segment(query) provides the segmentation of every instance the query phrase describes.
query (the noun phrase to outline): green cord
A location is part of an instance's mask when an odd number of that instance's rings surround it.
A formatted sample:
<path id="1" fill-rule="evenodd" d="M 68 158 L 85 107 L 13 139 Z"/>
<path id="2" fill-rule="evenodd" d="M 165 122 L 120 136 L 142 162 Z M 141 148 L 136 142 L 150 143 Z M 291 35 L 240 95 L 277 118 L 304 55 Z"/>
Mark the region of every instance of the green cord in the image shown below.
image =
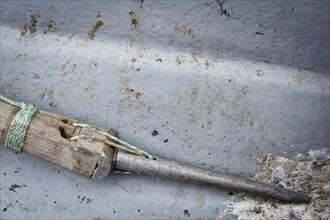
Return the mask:
<path id="1" fill-rule="evenodd" d="M 17 153 L 22 151 L 25 139 L 29 125 L 32 120 L 34 115 L 38 110 L 39 109 L 35 106 L 30 104 L 26 104 L 23 102 L 17 102 L 5 97 L 1 95 L 0 94 L 0 99 L 10 104 L 21 108 L 21 109 L 15 116 L 10 125 L 10 127 L 7 134 L 5 142 L 5 146 L 10 149 L 15 151 Z"/>
<path id="2" fill-rule="evenodd" d="M 72 125 L 89 129 L 95 131 L 96 133 L 104 135 L 108 137 L 112 140 L 120 144 L 113 144 L 114 147 L 130 152 L 139 155 L 143 155 L 148 158 L 153 159 L 153 156 L 148 153 L 147 152 L 136 147 L 114 136 L 107 132 L 97 129 L 91 125 L 79 123 L 73 123 Z M 70 139 L 71 140 L 78 140 L 79 138 L 79 136 L 75 136 Z"/>

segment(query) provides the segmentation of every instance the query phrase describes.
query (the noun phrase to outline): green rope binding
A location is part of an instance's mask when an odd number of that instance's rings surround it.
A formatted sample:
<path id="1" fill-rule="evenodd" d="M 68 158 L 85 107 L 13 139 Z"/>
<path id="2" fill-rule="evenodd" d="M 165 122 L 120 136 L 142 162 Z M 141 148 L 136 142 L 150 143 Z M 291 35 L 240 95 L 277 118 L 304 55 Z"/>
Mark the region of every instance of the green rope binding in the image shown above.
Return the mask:
<path id="1" fill-rule="evenodd" d="M 96 133 L 104 135 L 108 137 L 112 140 L 120 144 L 115 144 L 114 146 L 123 150 L 139 155 L 143 155 L 148 158 L 153 159 L 153 156 L 148 153 L 147 152 L 136 147 L 114 136 L 107 132 L 97 129 L 94 127 L 87 124 L 77 123 L 75 123 L 71 124 L 78 127 L 82 127 L 95 131 Z M 79 136 L 75 136 L 70 139 L 71 140 L 78 140 L 79 138 Z"/>
<path id="2" fill-rule="evenodd" d="M 10 149 L 15 151 L 17 153 L 22 151 L 25 139 L 29 125 L 33 118 L 33 116 L 38 110 L 39 109 L 35 106 L 30 104 L 26 104 L 23 102 L 17 102 L 0 95 L 0 99 L 10 104 L 21 108 L 21 109 L 15 116 L 10 125 L 9 131 L 8 131 L 5 142 L 5 146 Z"/>

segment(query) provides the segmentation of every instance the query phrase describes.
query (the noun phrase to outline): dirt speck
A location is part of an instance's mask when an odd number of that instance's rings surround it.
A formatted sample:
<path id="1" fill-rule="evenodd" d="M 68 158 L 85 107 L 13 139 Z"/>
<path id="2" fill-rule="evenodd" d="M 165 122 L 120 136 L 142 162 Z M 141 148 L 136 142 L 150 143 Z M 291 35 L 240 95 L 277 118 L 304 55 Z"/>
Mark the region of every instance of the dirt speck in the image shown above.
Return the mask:
<path id="1" fill-rule="evenodd" d="M 77 64 L 74 63 L 72 66 L 72 70 L 75 70 L 77 68 Z"/>
<path id="2" fill-rule="evenodd" d="M 103 26 L 105 24 L 100 20 L 98 20 L 95 24 L 90 32 L 88 32 L 88 38 L 91 40 L 93 40 L 95 36 L 95 34 L 99 27 Z"/>
<path id="3" fill-rule="evenodd" d="M 168 141 L 168 139 L 166 139 L 162 142 L 167 143 Z"/>
<path id="4" fill-rule="evenodd" d="M 157 59 L 156 60 L 156 61 L 161 62 L 163 61 L 161 60 L 163 59 L 159 58 Z"/>
<path id="5" fill-rule="evenodd" d="M 40 79 L 40 77 L 36 72 L 33 76 L 33 79 L 38 80 L 36 79 Z"/>
<path id="6" fill-rule="evenodd" d="M 176 61 L 177 65 L 181 65 L 185 60 L 183 60 L 181 56 L 177 56 L 176 59 Z"/>
<path id="7" fill-rule="evenodd" d="M 54 32 L 56 28 L 56 22 L 53 20 L 49 20 L 48 24 L 47 25 L 47 30 L 44 31 L 44 34 L 47 34 L 49 32 Z"/>
<path id="8" fill-rule="evenodd" d="M 256 75 L 260 77 L 264 76 L 264 73 L 259 69 L 257 70 L 256 71 Z"/>
<path id="9" fill-rule="evenodd" d="M 215 213 L 218 217 L 221 213 L 220 208 L 218 206 L 215 210 Z"/>
<path id="10" fill-rule="evenodd" d="M 131 61 L 133 63 L 134 63 L 138 60 L 136 58 L 132 58 Z"/>
<path id="11" fill-rule="evenodd" d="M 264 33 L 263 32 L 259 32 L 259 31 L 255 33 L 258 35 L 264 35 Z"/>
<path id="12" fill-rule="evenodd" d="M 204 64 L 206 68 L 207 70 L 210 65 L 208 60 L 206 60 L 206 62 Z"/>
<path id="13" fill-rule="evenodd" d="M 194 62 L 198 62 L 198 54 L 195 52 L 192 53 L 192 57 L 194 61 Z"/>
<path id="14" fill-rule="evenodd" d="M 3 212 L 6 212 L 7 210 L 7 208 L 5 208 L 4 207 Z"/>
<path id="15" fill-rule="evenodd" d="M 68 60 L 66 63 L 62 65 L 61 69 L 62 73 L 66 68 L 66 67 L 69 62 Z"/>
<path id="16" fill-rule="evenodd" d="M 189 210 L 185 209 L 183 212 L 185 216 L 190 217 L 190 213 Z"/>
<path id="17" fill-rule="evenodd" d="M 152 132 L 152 136 L 156 136 L 160 133 L 156 130 L 153 130 Z"/>
<path id="18" fill-rule="evenodd" d="M 136 99 L 139 100 L 140 100 L 140 98 L 142 95 L 142 93 L 138 92 L 136 92 L 135 95 Z"/>
<path id="19" fill-rule="evenodd" d="M 94 200 L 95 199 L 88 198 L 85 196 L 82 197 L 78 196 L 78 200 L 79 199 L 81 198 L 80 203 L 86 202 L 84 203 L 89 204 L 93 202 Z"/>
<path id="20" fill-rule="evenodd" d="M 130 88 L 126 88 L 126 92 L 134 92 L 134 89 Z"/>
<path id="21" fill-rule="evenodd" d="M 250 211 L 256 214 L 260 214 L 264 212 L 262 208 L 263 207 L 258 206 L 260 207 L 256 206 Z"/>
<path id="22" fill-rule="evenodd" d="M 129 14 L 131 17 L 131 23 L 132 27 L 136 28 L 137 27 L 139 23 L 136 13 L 132 11 L 130 11 Z"/>
<path id="23" fill-rule="evenodd" d="M 14 170 L 15 175 L 17 173 L 21 170 L 21 167 L 17 167 L 15 171 Z"/>
<path id="24" fill-rule="evenodd" d="M 188 24 L 184 24 L 182 25 L 178 24 L 174 26 L 174 31 L 179 32 L 177 33 L 182 33 L 182 34 L 187 36 L 190 35 L 192 37 L 194 37 L 193 33 L 192 35 L 192 30 L 189 26 Z"/>

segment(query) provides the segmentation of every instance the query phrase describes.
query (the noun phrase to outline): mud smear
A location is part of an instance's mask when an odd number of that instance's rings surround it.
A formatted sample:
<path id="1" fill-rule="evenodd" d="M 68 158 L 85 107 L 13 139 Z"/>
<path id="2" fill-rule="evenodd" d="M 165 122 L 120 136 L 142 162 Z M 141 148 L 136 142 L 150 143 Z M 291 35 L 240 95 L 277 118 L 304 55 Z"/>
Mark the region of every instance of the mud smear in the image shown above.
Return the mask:
<path id="1" fill-rule="evenodd" d="M 30 35 L 28 36 L 33 37 L 34 34 L 37 30 L 37 19 L 41 16 L 39 15 L 41 14 L 38 13 L 30 15 L 30 18 L 29 23 L 24 24 L 22 28 L 21 26 L 20 34 L 22 38 L 22 36 Z"/>
<path id="2" fill-rule="evenodd" d="M 95 24 L 90 32 L 88 32 L 88 38 L 91 40 L 93 40 L 95 36 L 95 34 L 99 27 L 103 26 L 104 23 L 102 21 L 98 20 Z"/>

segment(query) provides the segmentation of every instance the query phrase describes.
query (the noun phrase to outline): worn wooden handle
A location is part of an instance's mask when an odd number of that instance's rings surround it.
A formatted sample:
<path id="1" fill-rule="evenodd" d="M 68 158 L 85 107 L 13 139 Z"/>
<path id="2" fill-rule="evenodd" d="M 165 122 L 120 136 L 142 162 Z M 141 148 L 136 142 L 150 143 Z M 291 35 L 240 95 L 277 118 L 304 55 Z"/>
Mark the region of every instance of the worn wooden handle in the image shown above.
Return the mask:
<path id="1" fill-rule="evenodd" d="M 106 140 L 111 141 L 110 139 L 91 130 L 84 128 L 76 127 L 71 124 L 78 122 L 78 121 L 55 114 L 40 110 L 34 116 L 32 121 L 28 129 L 23 148 L 23 151 L 42 158 L 76 172 L 88 178 L 96 180 L 101 179 L 107 176 L 112 168 L 116 150 L 103 142 Z M 0 143 L 4 144 L 11 122 L 20 108 L 14 106 L 0 100 L 0 126 L 1 130 L 0 135 Z M 78 135 L 86 137 L 87 138 L 81 138 L 77 141 L 68 140 L 73 136 Z M 103 128 L 98 129 L 109 132 L 113 135 L 117 135 L 115 131 Z"/>

